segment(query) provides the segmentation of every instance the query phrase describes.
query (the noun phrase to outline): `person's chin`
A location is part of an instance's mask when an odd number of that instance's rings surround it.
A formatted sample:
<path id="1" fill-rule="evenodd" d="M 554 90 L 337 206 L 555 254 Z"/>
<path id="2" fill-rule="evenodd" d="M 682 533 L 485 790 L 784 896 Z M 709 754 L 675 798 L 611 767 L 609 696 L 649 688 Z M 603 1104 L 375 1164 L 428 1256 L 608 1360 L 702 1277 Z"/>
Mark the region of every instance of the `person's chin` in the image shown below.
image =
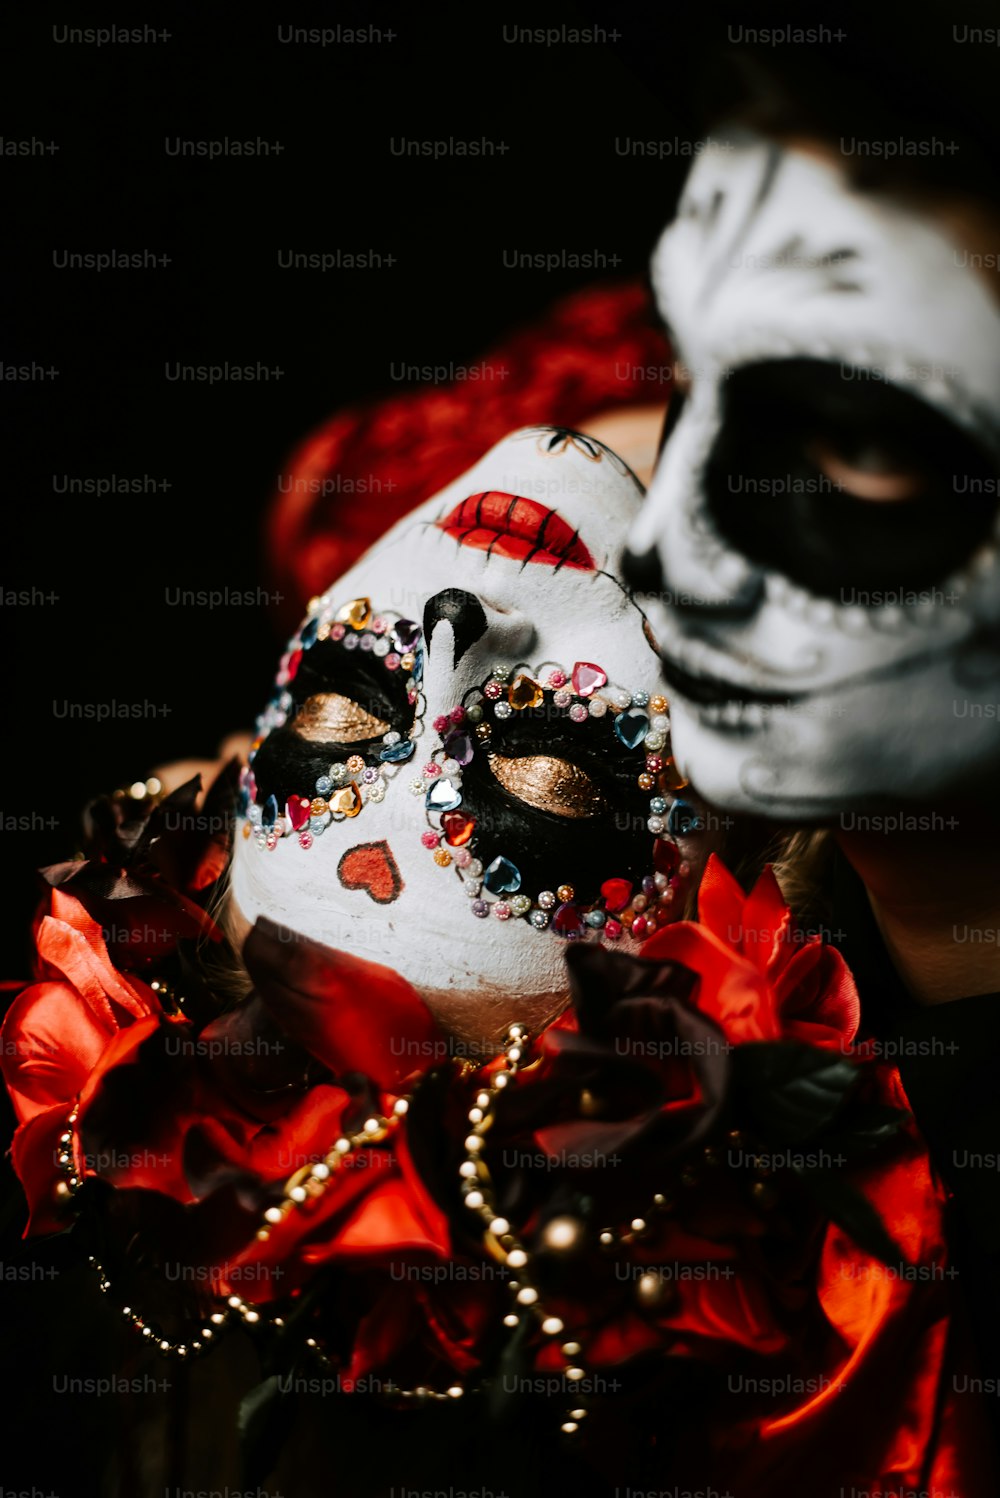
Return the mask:
<path id="1" fill-rule="evenodd" d="M 836 755 L 819 741 L 814 721 L 774 716 L 763 721 L 734 709 L 722 714 L 718 705 L 693 703 L 675 696 L 671 701 L 671 736 L 675 760 L 692 787 L 718 812 L 789 822 L 823 824 L 835 818 L 850 799 Z"/>
<path id="2" fill-rule="evenodd" d="M 508 1027 L 515 1022 L 525 1025 L 530 1036 L 537 1036 L 566 1006 L 570 998 L 567 983 L 541 992 L 512 994 L 502 983 L 490 984 L 484 980 L 476 987 L 464 991 L 456 988 L 435 988 L 417 984 L 418 991 L 447 1040 L 449 1054 L 470 1059 L 482 1064 L 501 1052 Z"/>

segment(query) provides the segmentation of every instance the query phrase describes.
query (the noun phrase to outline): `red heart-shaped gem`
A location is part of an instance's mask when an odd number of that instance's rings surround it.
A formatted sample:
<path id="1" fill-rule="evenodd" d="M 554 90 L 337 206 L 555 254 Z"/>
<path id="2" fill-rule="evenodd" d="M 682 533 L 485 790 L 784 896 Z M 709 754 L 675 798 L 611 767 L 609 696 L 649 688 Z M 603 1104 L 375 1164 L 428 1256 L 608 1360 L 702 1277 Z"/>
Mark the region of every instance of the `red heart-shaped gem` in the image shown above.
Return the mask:
<path id="1" fill-rule="evenodd" d="M 294 830 L 299 830 L 309 821 L 311 814 L 311 805 L 308 798 L 294 794 L 286 800 L 286 814 Z"/>
<path id="2" fill-rule="evenodd" d="M 340 882 L 347 889 L 364 890 L 376 903 L 385 904 L 393 902 L 403 889 L 403 881 L 396 862 L 387 842 L 381 841 L 356 845 L 344 853 L 339 861 L 337 871 Z"/>
<path id="3" fill-rule="evenodd" d="M 601 894 L 604 900 L 606 911 L 613 913 L 618 913 L 626 907 L 632 894 L 632 883 L 624 878 L 613 878 L 604 882 L 601 887 Z"/>
<path id="4" fill-rule="evenodd" d="M 475 819 L 460 811 L 454 810 L 443 814 L 441 818 L 441 825 L 447 843 L 453 846 L 463 846 L 468 843 L 472 836 L 475 826 Z"/>

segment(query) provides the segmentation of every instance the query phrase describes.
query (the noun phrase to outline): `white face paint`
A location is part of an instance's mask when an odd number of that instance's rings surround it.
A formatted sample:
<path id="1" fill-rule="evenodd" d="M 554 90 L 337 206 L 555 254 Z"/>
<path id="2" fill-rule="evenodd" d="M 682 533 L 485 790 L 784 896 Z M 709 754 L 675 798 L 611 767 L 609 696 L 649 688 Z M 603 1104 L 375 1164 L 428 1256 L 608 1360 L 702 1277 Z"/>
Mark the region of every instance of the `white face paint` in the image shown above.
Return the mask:
<path id="1" fill-rule="evenodd" d="M 324 943 L 393 966 L 426 993 L 496 1001 L 526 999 L 552 1012 L 565 988 L 561 926 L 572 939 L 607 940 L 610 902 L 600 886 L 618 878 L 639 895 L 644 875 L 653 879 L 652 910 L 669 884 L 663 864 L 677 852 L 667 845 L 654 868 L 654 789 L 637 784 L 651 753 L 666 755 L 666 720 L 649 699 L 661 691 L 658 661 L 644 634 L 644 618 L 613 571 L 643 492 L 621 459 L 593 440 L 550 427 L 515 432 L 469 472 L 400 522 L 320 599 L 285 657 L 275 700 L 262 719 L 263 742 L 254 757 L 248 821 L 238 839 L 231 884 L 237 909 L 252 922 L 260 913 Z M 647 740 L 627 749 L 618 734 L 639 731 L 649 721 Z M 602 668 L 600 675 L 571 676 L 578 661 Z M 473 718 L 457 725 L 449 716 L 463 705 Z M 428 791 L 440 796 L 440 807 L 426 807 Z M 666 919 L 679 894 L 658 907 Z M 636 945 L 624 929 L 615 944 Z"/>
<path id="2" fill-rule="evenodd" d="M 970 784 L 1000 760 L 1000 593 L 996 521 L 1000 443 L 1000 312 L 969 256 L 930 220 L 885 198 L 853 191 L 835 165 L 740 132 L 700 156 L 652 263 L 656 294 L 692 386 L 674 421 L 629 548 L 639 556 L 656 548 L 665 588 L 660 602 L 643 600 L 664 655 L 677 761 L 708 799 L 735 810 L 809 820 L 889 799 L 926 797 Z"/>

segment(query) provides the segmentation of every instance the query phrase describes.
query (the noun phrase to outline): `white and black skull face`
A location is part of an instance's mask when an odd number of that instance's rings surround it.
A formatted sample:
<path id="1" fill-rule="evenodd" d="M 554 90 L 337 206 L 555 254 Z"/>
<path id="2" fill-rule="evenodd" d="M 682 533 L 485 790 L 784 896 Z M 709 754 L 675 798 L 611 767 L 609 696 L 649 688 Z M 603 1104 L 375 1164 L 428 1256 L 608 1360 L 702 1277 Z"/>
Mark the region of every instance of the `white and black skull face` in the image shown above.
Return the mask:
<path id="1" fill-rule="evenodd" d="M 691 807 L 674 795 L 665 699 L 641 612 L 613 571 L 643 494 L 628 468 L 600 442 L 556 428 L 519 431 L 501 442 L 471 471 L 396 525 L 356 566 L 316 600 L 285 656 L 244 785 L 245 824 L 238 840 L 231 885 L 238 912 L 251 921 L 262 914 L 324 943 L 396 967 L 456 1026 L 452 1000 L 486 1000 L 486 1014 L 512 1001 L 533 1018 L 560 1007 L 566 939 L 633 945 L 681 906 L 678 890 L 692 849 Z"/>
<path id="2" fill-rule="evenodd" d="M 814 154 L 782 148 L 740 131 L 701 155 L 653 259 L 654 284 L 688 388 L 677 396 L 647 503 L 629 538 L 630 577 L 663 597 L 644 603 L 664 656 L 677 763 L 709 799 L 734 810 L 807 820 L 890 799 L 923 798 L 969 786 L 1000 761 L 1000 572 L 996 561 L 1000 449 L 1000 311 L 974 261 L 933 217 L 850 188 L 838 167 Z"/>

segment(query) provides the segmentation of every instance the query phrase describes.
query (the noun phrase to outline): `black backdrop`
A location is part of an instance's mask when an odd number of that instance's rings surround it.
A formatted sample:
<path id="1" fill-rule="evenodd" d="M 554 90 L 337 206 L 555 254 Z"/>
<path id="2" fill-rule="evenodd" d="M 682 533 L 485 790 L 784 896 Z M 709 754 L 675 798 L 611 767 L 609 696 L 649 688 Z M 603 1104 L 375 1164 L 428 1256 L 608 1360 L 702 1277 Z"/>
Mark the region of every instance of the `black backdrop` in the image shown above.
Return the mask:
<path id="1" fill-rule="evenodd" d="M 6 641 L 5 770 L 0 819 L 10 880 L 4 907 L 6 972 L 25 972 L 33 868 L 72 852 L 80 804 L 174 757 L 212 754 L 224 733 L 249 724 L 267 692 L 280 640 L 267 607 L 170 607 L 174 589 L 251 590 L 263 581 L 259 518 L 291 446 L 343 402 L 404 388 L 390 378 L 391 364 L 470 363 L 498 334 L 529 320 L 564 292 L 595 279 L 593 272 L 506 270 L 502 251 L 599 251 L 621 262 L 603 275 L 641 274 L 685 163 L 617 156 L 616 134 L 655 139 L 678 129 L 667 99 L 636 80 L 625 41 L 575 45 L 509 44 L 502 31 L 520 18 L 469 10 L 327 7 L 325 17 L 255 17 L 215 5 L 125 21 L 171 33 L 167 40 L 101 45 L 59 40 L 64 22 L 23 18 L 7 23 L 5 47 L 6 142 L 37 141 L 40 154 L 1 157 L 9 229 L 2 245 L 6 516 L 0 619 Z M 375 25 L 395 38 L 351 45 L 282 44 L 278 25 Z M 278 252 L 391 253 L 397 263 L 373 270 L 281 270 Z M 166 366 L 228 363 L 282 370 L 280 379 L 209 384 L 167 380 Z M 390 140 L 492 140 L 508 148 L 489 158 L 393 156 Z M 280 154 L 210 159 L 170 156 L 176 141 L 228 139 L 279 143 Z M 100 271 L 56 264 L 71 255 L 115 251 L 168 257 L 170 264 Z M 63 704 L 148 703 L 157 709 L 135 719 L 75 720 Z M 151 493 L 64 493 L 68 480 L 142 480 Z M 590 24 L 570 8 L 557 25 Z"/>
<path id="2" fill-rule="evenodd" d="M 0 813 L 5 865 L 3 978 L 28 976 L 28 924 L 39 886 L 32 871 L 75 851 L 80 808 L 89 796 L 129 782 L 170 757 L 210 755 L 227 731 L 249 726 L 269 687 L 281 635 L 267 607 L 170 607 L 173 590 L 253 590 L 263 579 L 259 520 L 290 447 L 341 403 L 402 388 L 390 379 L 391 364 L 463 363 L 594 275 L 588 271 L 514 272 L 503 267 L 503 250 L 617 255 L 612 277 L 641 274 L 687 163 L 618 157 L 615 134 L 655 139 L 680 130 L 669 88 L 638 80 L 636 62 L 650 63 L 640 24 L 603 43 L 553 46 L 505 42 L 503 26 L 538 22 L 479 9 L 326 7 L 324 16 L 262 17 L 214 4 L 119 16 L 118 23 L 170 33 L 138 44 L 62 40 L 63 28 L 108 24 L 100 15 L 10 17 L 3 26 L 3 175 L 7 230 L 1 245 L 5 507 L 0 619 L 5 641 L 4 766 Z M 125 1411 L 119 1401 L 58 1398 L 53 1369 L 80 1377 L 114 1371 L 100 1304 L 66 1244 L 22 1248 L 20 1193 L 6 1169 L 4 1361 L 18 1390 L 0 1476 L 63 1495 L 97 1492 L 96 1470 Z M 397 263 L 377 270 L 295 271 L 278 268 L 280 251 L 391 253 Z M 388 142 L 398 138 L 500 141 L 507 150 L 484 159 L 394 157 Z M 258 363 L 284 372 L 278 380 L 210 385 L 166 380 L 165 366 Z M 281 44 L 277 25 L 375 25 L 394 38 L 351 45 Z M 211 160 L 168 155 L 167 141 L 228 139 L 280 143 L 280 154 Z M 101 271 L 58 264 L 68 256 L 114 252 L 168 257 L 168 264 Z M 150 703 L 156 713 L 99 722 L 67 718 L 64 703 Z M 64 493 L 68 483 L 149 478 L 145 493 Z M 591 24 L 569 7 L 556 25 Z"/>

